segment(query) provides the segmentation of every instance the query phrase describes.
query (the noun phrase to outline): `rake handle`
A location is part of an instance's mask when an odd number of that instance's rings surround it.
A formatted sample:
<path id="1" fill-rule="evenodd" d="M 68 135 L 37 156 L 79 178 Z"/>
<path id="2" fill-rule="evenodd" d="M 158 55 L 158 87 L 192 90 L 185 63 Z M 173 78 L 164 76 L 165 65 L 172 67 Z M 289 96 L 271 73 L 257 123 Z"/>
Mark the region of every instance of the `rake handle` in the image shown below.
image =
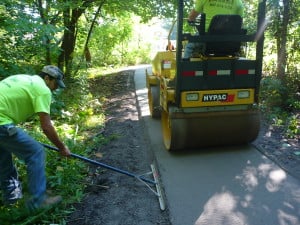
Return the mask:
<path id="1" fill-rule="evenodd" d="M 135 174 L 129 172 L 103 163 L 87 158 L 83 156 L 72 153 L 71 152 L 71 157 L 76 158 L 95 165 L 100 166 L 105 168 L 122 174 L 142 180 L 145 182 L 152 184 L 156 184 L 156 182 L 143 177 L 144 176 L 139 176 Z M 41 143 L 43 146 L 47 148 L 55 151 L 59 151 L 59 149 L 55 147 L 51 146 L 47 144 Z"/>

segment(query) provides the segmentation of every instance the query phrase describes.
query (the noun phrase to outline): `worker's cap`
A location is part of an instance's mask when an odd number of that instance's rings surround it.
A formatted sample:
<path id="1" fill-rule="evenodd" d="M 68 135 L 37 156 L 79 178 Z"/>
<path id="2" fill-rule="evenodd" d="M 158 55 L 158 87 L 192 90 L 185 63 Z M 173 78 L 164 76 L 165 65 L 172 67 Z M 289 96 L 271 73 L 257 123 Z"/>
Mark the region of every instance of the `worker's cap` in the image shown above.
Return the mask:
<path id="1" fill-rule="evenodd" d="M 65 88 L 65 85 L 63 81 L 64 75 L 62 71 L 57 67 L 52 65 L 48 65 L 43 67 L 42 72 L 43 72 L 56 79 L 57 81 L 58 86 L 61 88 Z"/>

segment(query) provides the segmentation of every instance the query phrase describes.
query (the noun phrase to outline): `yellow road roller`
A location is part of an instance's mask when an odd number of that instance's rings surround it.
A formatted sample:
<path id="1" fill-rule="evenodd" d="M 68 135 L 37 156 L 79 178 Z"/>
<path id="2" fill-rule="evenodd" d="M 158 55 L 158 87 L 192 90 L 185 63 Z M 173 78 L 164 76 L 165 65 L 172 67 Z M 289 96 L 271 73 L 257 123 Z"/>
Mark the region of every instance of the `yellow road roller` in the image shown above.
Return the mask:
<path id="1" fill-rule="evenodd" d="M 146 80 L 148 91 L 149 108 L 152 118 L 161 119 L 163 138 L 166 150 L 182 150 L 190 148 L 200 148 L 210 146 L 237 145 L 248 143 L 256 139 L 260 128 L 260 115 L 258 107 L 258 99 L 262 69 L 263 47 L 264 37 L 263 33 L 265 21 L 265 0 L 260 1 L 258 5 L 257 31 L 250 34 L 243 28 L 241 16 L 235 15 L 216 15 L 211 21 L 209 28 L 205 30 L 205 14 L 201 15 L 195 25 L 198 32 L 194 34 L 190 32 L 183 32 L 186 21 L 184 14 L 185 0 L 178 0 L 176 48 L 158 52 L 152 61 L 152 72 L 146 71 Z M 189 42 L 196 43 L 201 47 L 192 58 L 187 59 L 183 58 L 184 46 Z M 241 55 L 241 46 L 246 45 L 250 42 L 256 52 L 251 59 Z"/>

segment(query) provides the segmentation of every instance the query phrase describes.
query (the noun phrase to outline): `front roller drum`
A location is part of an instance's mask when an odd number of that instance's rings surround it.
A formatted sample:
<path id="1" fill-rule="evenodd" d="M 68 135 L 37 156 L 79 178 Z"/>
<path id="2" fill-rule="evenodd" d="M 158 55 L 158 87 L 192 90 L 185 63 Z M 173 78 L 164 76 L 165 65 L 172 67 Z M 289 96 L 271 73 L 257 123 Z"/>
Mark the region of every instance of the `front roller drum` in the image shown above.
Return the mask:
<path id="1" fill-rule="evenodd" d="M 162 112 L 162 128 L 164 143 L 167 150 L 179 150 L 212 146 L 235 145 L 239 145 L 249 143 L 254 140 L 258 136 L 260 124 L 260 116 L 258 110 L 251 110 L 247 111 L 237 111 L 219 112 L 197 113 L 169 113 L 165 111 Z"/>

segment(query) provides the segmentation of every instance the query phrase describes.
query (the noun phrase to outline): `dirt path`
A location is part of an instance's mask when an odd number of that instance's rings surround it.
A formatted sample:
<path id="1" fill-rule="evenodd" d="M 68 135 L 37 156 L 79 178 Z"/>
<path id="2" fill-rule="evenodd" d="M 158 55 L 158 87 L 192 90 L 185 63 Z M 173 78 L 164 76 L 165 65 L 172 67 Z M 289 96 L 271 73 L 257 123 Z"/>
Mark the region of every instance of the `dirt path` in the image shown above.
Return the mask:
<path id="1" fill-rule="evenodd" d="M 82 203 L 75 205 L 77 211 L 68 218 L 68 225 L 168 225 L 170 224 L 167 210 L 161 212 L 157 197 L 142 183 L 136 179 L 106 169 L 98 168 L 91 168 L 92 179 L 87 182 L 91 184 L 86 190 L 87 194 Z M 101 162 L 137 174 L 141 174 L 151 171 L 150 166 L 152 162 L 152 155 L 144 133 L 143 124 L 139 121 L 133 77 L 135 71 L 124 71 L 106 80 L 104 79 L 95 80 L 96 84 L 94 87 L 109 88 L 113 88 L 113 92 L 105 106 L 107 121 L 103 135 L 112 140 L 104 146 L 100 146 L 97 152 L 102 155 Z M 151 175 L 148 179 L 153 179 Z"/>

